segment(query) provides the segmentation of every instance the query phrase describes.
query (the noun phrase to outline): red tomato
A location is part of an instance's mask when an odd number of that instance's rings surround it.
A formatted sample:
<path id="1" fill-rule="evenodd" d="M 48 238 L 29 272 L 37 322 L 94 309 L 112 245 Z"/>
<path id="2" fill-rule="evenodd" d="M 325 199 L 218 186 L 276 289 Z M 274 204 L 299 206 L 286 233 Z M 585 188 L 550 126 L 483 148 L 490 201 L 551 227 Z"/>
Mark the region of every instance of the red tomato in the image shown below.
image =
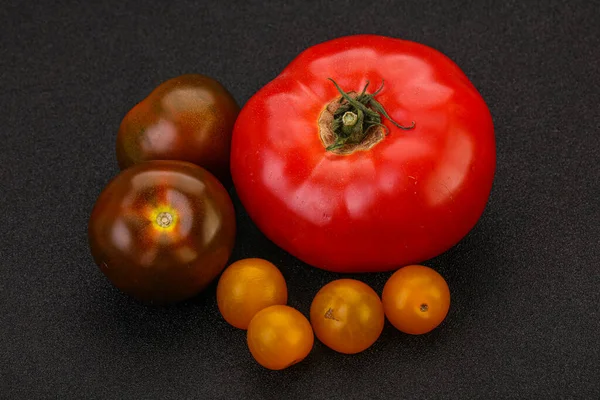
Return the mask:
<path id="1" fill-rule="evenodd" d="M 493 182 L 496 158 L 494 131 L 491 115 L 482 97 L 456 64 L 438 51 L 419 43 L 372 35 L 358 35 L 325 42 L 305 50 L 275 79 L 254 95 L 243 108 L 236 122 L 232 142 L 231 167 L 237 193 L 253 221 L 276 244 L 310 265 L 338 272 L 361 272 L 390 270 L 402 265 L 418 263 L 440 254 L 461 240 L 473 227 L 484 210 Z M 349 92 L 351 98 L 360 93 L 361 104 L 355 106 L 342 99 L 342 91 Z M 370 85 L 363 94 L 367 82 L 381 89 L 376 92 Z"/>

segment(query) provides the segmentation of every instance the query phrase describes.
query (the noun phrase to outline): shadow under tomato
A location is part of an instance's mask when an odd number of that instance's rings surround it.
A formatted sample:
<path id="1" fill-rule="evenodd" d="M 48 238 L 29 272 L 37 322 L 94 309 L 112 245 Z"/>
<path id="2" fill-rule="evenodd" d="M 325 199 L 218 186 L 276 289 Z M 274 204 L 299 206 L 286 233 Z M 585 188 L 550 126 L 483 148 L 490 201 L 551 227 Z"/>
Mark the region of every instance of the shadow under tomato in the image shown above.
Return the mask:
<path id="1" fill-rule="evenodd" d="M 202 341 L 203 331 L 203 326 L 225 323 L 220 316 L 215 300 L 216 282 L 208 286 L 205 290 L 195 297 L 177 304 L 158 306 L 150 305 L 136 300 L 112 287 L 109 282 L 105 282 L 90 298 L 90 303 L 86 308 L 88 314 L 85 319 L 88 330 L 101 332 L 106 346 L 123 350 L 138 346 L 141 342 L 158 349 L 172 347 L 192 336 Z"/>
<path id="2" fill-rule="evenodd" d="M 137 302 L 116 289 L 98 272 L 96 289 L 89 294 L 81 329 L 108 349 L 106 357 L 122 354 L 140 353 L 131 358 L 152 364 L 149 357 L 163 357 L 176 364 L 179 358 L 196 357 L 199 364 L 205 355 L 219 358 L 211 365 L 242 365 L 247 385 L 252 385 L 267 398 L 277 396 L 282 385 L 292 388 L 298 386 L 310 375 L 334 390 L 339 386 L 339 376 L 320 377 L 324 371 L 344 371 L 358 378 L 362 372 L 380 363 L 382 359 L 392 357 L 407 363 L 432 360 L 455 339 L 455 333 L 477 329 L 479 314 L 491 308 L 496 294 L 506 290 L 510 265 L 507 235 L 512 235 L 517 228 L 508 221 L 504 220 L 492 210 L 486 213 L 472 231 L 458 244 L 440 256 L 423 263 L 437 270 L 448 282 L 451 292 L 451 302 L 449 314 L 439 327 L 425 335 L 413 336 L 397 331 L 387 320 L 382 334 L 372 347 L 357 355 L 343 355 L 330 349 L 315 339 L 313 350 L 304 360 L 282 371 L 269 371 L 259 365 L 248 352 L 244 332 L 230 326 L 223 319 L 218 310 L 215 293 L 218 277 L 198 296 L 178 304 L 156 307 Z M 228 265 L 241 258 L 258 257 L 272 261 L 281 271 L 287 281 L 289 305 L 297 309 L 308 317 L 311 303 L 316 293 L 326 284 L 336 279 L 351 278 L 365 282 L 381 296 L 384 285 L 393 272 L 362 274 L 333 273 L 308 266 L 277 247 L 260 232 L 243 209 L 235 193 L 231 191 L 238 224 L 236 244 Z"/>
<path id="3" fill-rule="evenodd" d="M 387 351 L 398 351 L 405 356 L 412 357 L 417 354 L 419 358 L 436 357 L 436 353 L 446 348 L 455 340 L 462 340 L 454 335 L 468 335 L 470 331 L 477 329 L 483 321 L 489 317 L 489 311 L 497 306 L 497 298 L 508 289 L 511 264 L 507 257 L 510 252 L 506 236 L 517 228 L 498 216 L 493 210 L 488 210 L 471 232 L 456 245 L 437 257 L 421 263 L 438 271 L 448 283 L 451 295 L 450 309 L 446 318 L 439 326 L 430 332 L 422 335 L 409 335 L 395 329 L 387 320 L 379 341 Z"/>

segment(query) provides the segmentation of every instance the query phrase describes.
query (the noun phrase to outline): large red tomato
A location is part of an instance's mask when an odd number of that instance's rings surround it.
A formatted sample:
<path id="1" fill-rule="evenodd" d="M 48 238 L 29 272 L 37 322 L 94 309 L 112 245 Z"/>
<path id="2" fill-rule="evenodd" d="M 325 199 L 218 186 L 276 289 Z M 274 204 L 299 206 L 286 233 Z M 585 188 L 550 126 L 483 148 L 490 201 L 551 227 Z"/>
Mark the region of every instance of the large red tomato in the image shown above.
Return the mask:
<path id="1" fill-rule="evenodd" d="M 332 271 L 355 272 L 391 270 L 403 265 L 422 262 L 443 252 L 455 244 L 471 230 L 484 210 L 492 185 L 496 162 L 494 130 L 490 112 L 478 91 L 454 62 L 436 50 L 414 42 L 372 35 L 360 35 L 336 39 L 309 48 L 292 61 L 279 76 L 256 93 L 243 108 L 235 124 L 232 143 L 231 168 L 238 195 L 253 221 L 275 243 L 308 264 Z"/>

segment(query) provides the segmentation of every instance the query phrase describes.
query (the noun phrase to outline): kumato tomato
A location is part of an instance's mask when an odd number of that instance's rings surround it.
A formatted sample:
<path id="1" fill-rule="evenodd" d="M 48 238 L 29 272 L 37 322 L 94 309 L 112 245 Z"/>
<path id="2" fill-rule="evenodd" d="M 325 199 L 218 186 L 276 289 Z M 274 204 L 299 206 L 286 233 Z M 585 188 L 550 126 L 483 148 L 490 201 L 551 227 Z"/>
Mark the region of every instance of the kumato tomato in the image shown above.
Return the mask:
<path id="1" fill-rule="evenodd" d="M 359 35 L 334 39 L 308 48 L 299 55 L 273 80 L 258 91 L 243 107 L 234 126 L 231 155 L 231 170 L 237 194 L 249 215 L 263 233 L 280 247 L 310 265 L 337 272 L 366 272 L 392 270 L 404 265 L 422 262 L 444 252 L 462 239 L 478 221 L 486 205 L 492 186 L 496 163 L 494 128 L 490 112 L 481 95 L 457 65 L 439 51 L 419 43 L 374 35 Z"/>
<path id="2" fill-rule="evenodd" d="M 331 282 L 321 288 L 314 298 L 310 310 L 310 320 L 317 338 L 326 345 L 336 351 L 347 354 L 354 354 L 365 350 L 373 344 L 379 337 L 383 329 L 385 320 L 383 307 L 380 299 L 376 292 L 365 283 L 352 279 L 340 279 Z"/>
<path id="3" fill-rule="evenodd" d="M 235 262 L 225 269 L 220 278 L 217 287 L 217 302 L 219 310 L 226 321 L 237 328 L 246 329 L 256 313 L 265 308 L 272 305 L 285 305 L 287 301 L 287 287 L 284 277 L 276 266 L 266 260 L 255 258 L 249 258 Z"/>
<path id="4" fill-rule="evenodd" d="M 450 293 L 447 283 L 439 273 L 428 267 L 420 265 L 411 265 L 402 268 L 395 272 L 385 284 L 382 295 L 382 301 L 387 318 L 397 329 L 405 333 L 418 335 L 429 332 L 438 326 L 445 318 L 449 310 L 450 302 Z"/>
<path id="5" fill-rule="evenodd" d="M 116 143 L 116 153 L 119 166 L 123 169 L 146 160 L 179 160 L 191 162 L 207 169 L 223 182 L 227 184 L 230 180 L 229 167 L 231 136 L 235 120 L 239 112 L 239 107 L 232 95 L 216 80 L 200 74 L 186 74 L 167 80 L 154 89 L 150 94 L 127 113 L 120 125 Z"/>
<path id="6" fill-rule="evenodd" d="M 234 244 L 236 228 L 234 209 L 228 193 L 217 179 L 206 170 L 193 164 L 179 161 L 150 161 L 133 166 L 123 171 L 107 184 L 97 200 L 90 217 L 88 228 L 89 242 L 93 258 L 104 274 L 117 288 L 139 300 L 155 304 L 164 304 L 180 301 L 195 296 L 219 275 L 228 261 Z"/>
<path id="7" fill-rule="evenodd" d="M 247 344 L 252 355 L 259 364 L 266 368 L 273 370 L 280 370 L 291 366 L 303 360 L 310 352 L 314 343 L 314 335 L 311 325 L 304 315 L 292 307 L 281 305 L 274 305 L 261 310 L 252 318 L 247 331 Z"/>

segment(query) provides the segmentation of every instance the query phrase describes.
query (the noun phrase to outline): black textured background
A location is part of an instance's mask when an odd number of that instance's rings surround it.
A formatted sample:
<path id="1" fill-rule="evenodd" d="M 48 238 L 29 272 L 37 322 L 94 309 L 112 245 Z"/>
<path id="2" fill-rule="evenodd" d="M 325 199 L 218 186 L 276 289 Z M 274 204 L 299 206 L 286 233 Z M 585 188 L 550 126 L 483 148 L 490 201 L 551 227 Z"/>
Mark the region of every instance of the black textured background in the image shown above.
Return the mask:
<path id="1" fill-rule="evenodd" d="M 25 1 L 0 7 L 0 399 L 61 398 L 264 399 L 489 398 L 600 398 L 600 278 L 599 251 L 600 17 L 598 1 L 418 1 L 329 1 L 317 6 L 308 1 L 137 1 L 72 2 L 57 1 L 41 7 Z M 86 231 L 88 217 L 98 193 L 118 171 L 114 153 L 114 138 L 123 115 L 162 81 L 183 73 L 198 72 L 218 78 L 242 104 L 306 47 L 344 34 L 373 33 L 415 40 L 437 48 L 457 62 L 481 92 L 495 119 L 498 155 L 497 175 L 488 208 L 476 228 L 455 248 L 428 263 L 446 276 L 453 295 L 450 313 L 441 328 L 425 336 L 406 336 L 387 325 L 379 341 L 365 353 L 353 356 L 339 355 L 317 342 L 309 358 L 284 372 L 270 372 L 258 366 L 248 353 L 244 333 L 225 324 L 217 310 L 214 285 L 195 300 L 165 309 L 141 306 L 113 289 L 90 259 Z M 251 223 L 235 197 L 240 233 L 233 258 L 264 257 L 279 265 L 289 283 L 289 303 L 307 315 L 312 297 L 322 285 L 340 276 L 304 266 L 266 240 Z M 380 293 L 388 274 L 357 275 Z"/>

